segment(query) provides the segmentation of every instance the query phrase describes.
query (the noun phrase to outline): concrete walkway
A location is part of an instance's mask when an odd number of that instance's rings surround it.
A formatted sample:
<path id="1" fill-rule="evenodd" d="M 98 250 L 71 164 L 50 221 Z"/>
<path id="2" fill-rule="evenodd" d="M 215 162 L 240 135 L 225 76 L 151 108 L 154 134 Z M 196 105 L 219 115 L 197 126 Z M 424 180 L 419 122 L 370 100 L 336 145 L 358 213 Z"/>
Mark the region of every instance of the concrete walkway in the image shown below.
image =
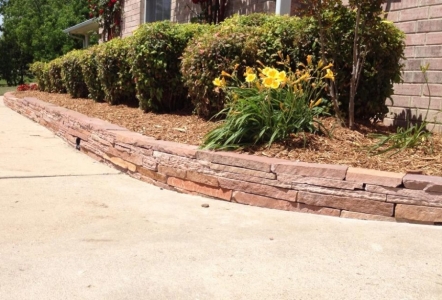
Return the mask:
<path id="1" fill-rule="evenodd" d="M 442 299 L 442 227 L 350 220 L 251 207 L 166 191 L 128 177 L 72 149 L 49 131 L 5 107 L 0 99 L 0 299 L 253 299 Z M 210 208 L 200 207 L 207 202 Z"/>

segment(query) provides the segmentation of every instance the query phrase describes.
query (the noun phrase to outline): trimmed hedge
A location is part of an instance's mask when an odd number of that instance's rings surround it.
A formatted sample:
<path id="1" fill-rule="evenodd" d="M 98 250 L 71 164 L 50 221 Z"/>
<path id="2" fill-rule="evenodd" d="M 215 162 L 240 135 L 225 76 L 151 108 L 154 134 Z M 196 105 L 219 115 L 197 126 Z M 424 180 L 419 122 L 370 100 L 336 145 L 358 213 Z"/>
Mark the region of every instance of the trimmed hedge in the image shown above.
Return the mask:
<path id="1" fill-rule="evenodd" d="M 83 56 L 85 56 L 85 51 L 75 50 L 68 53 L 62 57 L 61 64 L 62 67 L 61 72 L 62 79 L 65 85 L 67 92 L 74 98 L 83 98 L 88 96 L 88 90 L 83 76 L 81 64 Z"/>
<path id="2" fill-rule="evenodd" d="M 80 58 L 80 63 L 84 80 L 86 85 L 89 92 L 88 97 L 95 101 L 100 102 L 104 101 L 105 97 L 104 91 L 102 87 L 101 82 L 98 76 L 98 64 L 96 58 L 96 53 L 99 46 L 95 46 L 84 50 L 84 54 Z"/>
<path id="3" fill-rule="evenodd" d="M 61 74 L 62 66 L 62 57 L 55 59 L 50 62 L 47 65 L 48 69 L 49 83 L 50 81 L 49 88 L 49 92 L 60 93 L 66 93 L 66 87 Z"/>
<path id="4" fill-rule="evenodd" d="M 46 91 L 47 87 L 47 83 L 45 79 L 45 75 L 44 73 L 46 68 L 46 64 L 43 62 L 36 62 L 30 65 L 30 71 L 35 75 L 38 85 L 38 86 L 41 91 Z"/>
<path id="5" fill-rule="evenodd" d="M 36 76 L 41 89 L 50 92 L 64 92 L 67 88 L 74 97 L 84 94 L 83 80 L 89 92 L 89 97 L 97 101 L 105 100 L 111 104 L 123 104 L 136 105 L 147 111 L 168 112 L 192 105 L 199 116 L 209 118 L 221 111 L 225 106 L 226 97 L 220 89 L 216 89 L 212 81 L 224 71 L 230 74 L 235 68 L 241 81 L 245 66 L 259 68 L 261 63 L 268 66 L 276 66 L 281 57 L 289 57 L 292 70 L 296 70 L 299 62 L 305 61 L 307 55 L 313 55 L 315 62 L 320 59 L 319 28 L 317 22 L 308 16 L 304 18 L 258 14 L 235 16 L 218 25 L 175 24 L 167 21 L 147 24 L 138 29 L 132 37 L 114 40 L 74 54 L 70 53 L 64 58 L 45 63 L 36 63 L 30 68 Z M 393 84 L 401 80 L 401 62 L 404 52 L 404 34 L 394 26 L 379 19 L 379 23 L 364 30 L 363 36 L 370 44 L 356 98 L 356 119 L 381 119 L 387 110 L 385 100 L 393 94 Z M 326 26 L 326 36 L 325 54 L 328 60 L 333 62 L 341 110 L 346 114 L 348 105 L 355 17 L 355 13 L 343 6 L 338 6 L 324 14 L 323 21 Z M 76 72 L 66 72 L 61 76 L 62 61 Z M 81 78 L 78 66 L 81 66 Z"/>
<path id="6" fill-rule="evenodd" d="M 236 64 L 253 65 L 257 58 L 256 53 L 246 46 L 247 43 L 253 43 L 254 35 L 254 28 L 250 27 L 233 26 L 225 26 L 221 25 L 212 28 L 190 41 L 183 54 L 181 70 L 185 85 L 189 91 L 189 95 L 198 115 L 204 117 L 210 117 L 223 109 L 225 102 L 225 95 L 221 92 L 215 92 L 212 81 L 223 71 L 228 72 L 232 72 Z"/>
<path id="7" fill-rule="evenodd" d="M 116 38 L 106 43 L 100 45 L 97 49 L 95 58 L 97 63 L 98 76 L 105 95 L 105 101 L 111 104 L 118 104 L 137 105 L 138 103 L 135 92 L 135 85 L 131 71 L 131 65 L 129 59 L 129 51 L 132 46 L 131 40 L 134 38 L 130 37 L 125 39 Z"/>
<path id="8" fill-rule="evenodd" d="M 182 82 L 182 77 L 180 71 L 181 55 L 189 40 L 197 33 L 201 32 L 206 26 L 195 24 L 178 24 L 167 21 L 143 24 L 134 34 L 134 38 L 132 42 L 131 53 L 132 72 L 135 79 L 136 85 L 137 97 L 139 101 L 140 108 L 146 111 L 168 112 L 180 109 L 191 105 L 187 97 L 187 91 Z"/>
<path id="9" fill-rule="evenodd" d="M 279 59 L 278 51 L 284 56 L 289 55 L 293 71 L 299 62 L 304 61 L 307 55 L 313 55 L 317 62 L 320 57 L 319 28 L 316 20 L 308 17 L 300 18 L 256 14 L 258 15 L 236 16 L 228 19 L 210 32 L 199 36 L 191 41 L 183 54 L 182 73 L 198 115 L 208 118 L 214 115 L 224 108 L 225 96 L 222 92 L 215 92 L 212 82 L 222 71 L 231 72 L 235 64 L 247 65 L 258 68 L 257 60 L 268 66 L 275 66 Z M 402 60 L 405 47 L 403 33 L 393 25 L 380 21 L 364 33 L 366 39 L 375 39 L 376 41 L 368 52 L 355 102 L 355 117 L 361 119 L 381 119 L 388 110 L 384 101 L 393 94 L 393 84 L 401 81 Z M 342 5 L 324 15 L 324 23 L 327 27 L 327 43 L 324 48 L 327 59 L 333 62 L 341 110 L 346 113 L 348 108 L 355 18 L 355 13 Z M 240 68 L 239 75 L 243 73 Z"/>
<path id="10" fill-rule="evenodd" d="M 298 62 L 304 60 L 308 52 L 298 50 L 303 48 L 298 45 L 312 45 L 315 39 L 307 35 L 302 31 L 303 22 L 297 17 L 280 16 L 261 14 L 253 14 L 245 16 L 235 16 L 226 20 L 219 26 L 193 39 L 183 53 L 182 71 L 185 84 L 189 90 L 189 95 L 196 109 L 196 113 L 203 117 L 208 118 L 214 115 L 224 108 L 225 102 L 225 95 L 220 91 L 214 91 L 213 80 L 220 75 L 222 71 L 231 73 L 237 63 L 239 66 L 238 73 L 241 80 L 245 66 L 260 68 L 258 61 L 269 66 L 275 65 L 280 59 L 280 55 L 284 57 L 291 56 L 292 68 L 295 69 Z"/>

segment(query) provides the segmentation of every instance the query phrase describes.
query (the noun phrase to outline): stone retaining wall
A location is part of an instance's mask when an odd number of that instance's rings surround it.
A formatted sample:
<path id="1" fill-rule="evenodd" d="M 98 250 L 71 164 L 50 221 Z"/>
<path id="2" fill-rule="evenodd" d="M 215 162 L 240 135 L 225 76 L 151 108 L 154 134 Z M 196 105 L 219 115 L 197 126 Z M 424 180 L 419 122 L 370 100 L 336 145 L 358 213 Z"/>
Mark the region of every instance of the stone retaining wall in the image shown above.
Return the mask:
<path id="1" fill-rule="evenodd" d="M 297 162 L 226 152 L 203 151 L 194 146 L 159 140 L 133 132 L 119 126 L 32 98 L 18 99 L 11 92 L 4 95 L 4 103 L 12 109 L 46 127 L 74 147 L 79 144 L 80 150 L 95 159 L 117 168 L 135 178 L 160 187 L 185 193 L 202 195 L 231 202 L 283 210 L 328 215 L 337 217 L 389 221 L 400 221 L 442 225 L 442 177 L 385 172 L 343 166 Z"/>

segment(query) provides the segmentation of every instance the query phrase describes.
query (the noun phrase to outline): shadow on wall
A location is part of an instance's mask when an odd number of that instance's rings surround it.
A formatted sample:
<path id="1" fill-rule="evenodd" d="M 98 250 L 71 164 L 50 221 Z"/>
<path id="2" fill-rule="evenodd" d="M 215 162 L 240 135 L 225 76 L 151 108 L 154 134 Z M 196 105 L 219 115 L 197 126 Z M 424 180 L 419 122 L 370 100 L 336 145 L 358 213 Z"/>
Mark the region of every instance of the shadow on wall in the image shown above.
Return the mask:
<path id="1" fill-rule="evenodd" d="M 384 10 L 385 12 L 389 12 L 391 9 L 391 4 L 394 3 L 398 3 L 402 1 L 403 0 L 386 0 L 386 4 L 385 2 L 384 7 L 385 5 Z"/>
<path id="2" fill-rule="evenodd" d="M 191 18 L 196 17 L 199 11 L 199 5 L 192 3 L 192 1 L 188 1 L 177 0 L 173 1 L 172 0 L 171 15 L 171 21 L 181 23 L 187 23 L 191 21 Z"/>
<path id="3" fill-rule="evenodd" d="M 424 120 L 425 115 L 424 117 L 422 114 L 417 115 L 416 113 L 416 109 L 412 108 L 404 108 L 403 107 L 402 112 L 396 113 L 392 113 L 392 116 L 391 116 L 394 120 L 392 124 L 393 127 L 405 127 L 405 128 L 410 125 L 420 125 Z"/>

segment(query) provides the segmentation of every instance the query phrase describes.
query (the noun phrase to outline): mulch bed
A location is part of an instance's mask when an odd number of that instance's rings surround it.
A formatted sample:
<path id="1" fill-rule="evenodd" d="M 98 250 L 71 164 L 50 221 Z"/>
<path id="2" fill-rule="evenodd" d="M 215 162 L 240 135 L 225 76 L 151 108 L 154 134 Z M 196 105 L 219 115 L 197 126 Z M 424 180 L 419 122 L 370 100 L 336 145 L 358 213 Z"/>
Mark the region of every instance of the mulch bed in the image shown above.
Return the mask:
<path id="1" fill-rule="evenodd" d="M 394 132 L 393 129 L 379 124 L 358 124 L 356 130 L 352 130 L 339 126 L 334 118 L 326 118 L 321 120 L 331 134 L 331 137 L 319 135 L 306 134 L 302 136 L 293 137 L 289 140 L 274 144 L 269 148 L 262 146 L 256 146 L 237 151 L 255 155 L 273 157 L 297 161 L 345 165 L 385 171 L 402 172 L 420 172 L 424 174 L 442 176 L 442 134 L 434 134 L 432 140 L 414 149 L 407 149 L 391 157 L 392 152 L 380 155 L 371 155 L 367 149 L 376 142 L 366 135 L 373 133 L 385 133 Z M 163 140 L 195 145 L 200 145 L 205 134 L 218 125 L 218 123 L 202 119 L 188 112 L 178 112 L 174 114 L 164 114 L 144 113 L 140 109 L 128 107 L 123 105 L 113 106 L 106 103 L 97 103 L 90 99 L 72 99 L 68 94 L 52 94 L 35 91 L 28 91 L 24 92 L 16 92 L 16 97 L 35 97 L 41 100 L 82 113 L 88 116 L 98 118 L 148 136 Z"/>

